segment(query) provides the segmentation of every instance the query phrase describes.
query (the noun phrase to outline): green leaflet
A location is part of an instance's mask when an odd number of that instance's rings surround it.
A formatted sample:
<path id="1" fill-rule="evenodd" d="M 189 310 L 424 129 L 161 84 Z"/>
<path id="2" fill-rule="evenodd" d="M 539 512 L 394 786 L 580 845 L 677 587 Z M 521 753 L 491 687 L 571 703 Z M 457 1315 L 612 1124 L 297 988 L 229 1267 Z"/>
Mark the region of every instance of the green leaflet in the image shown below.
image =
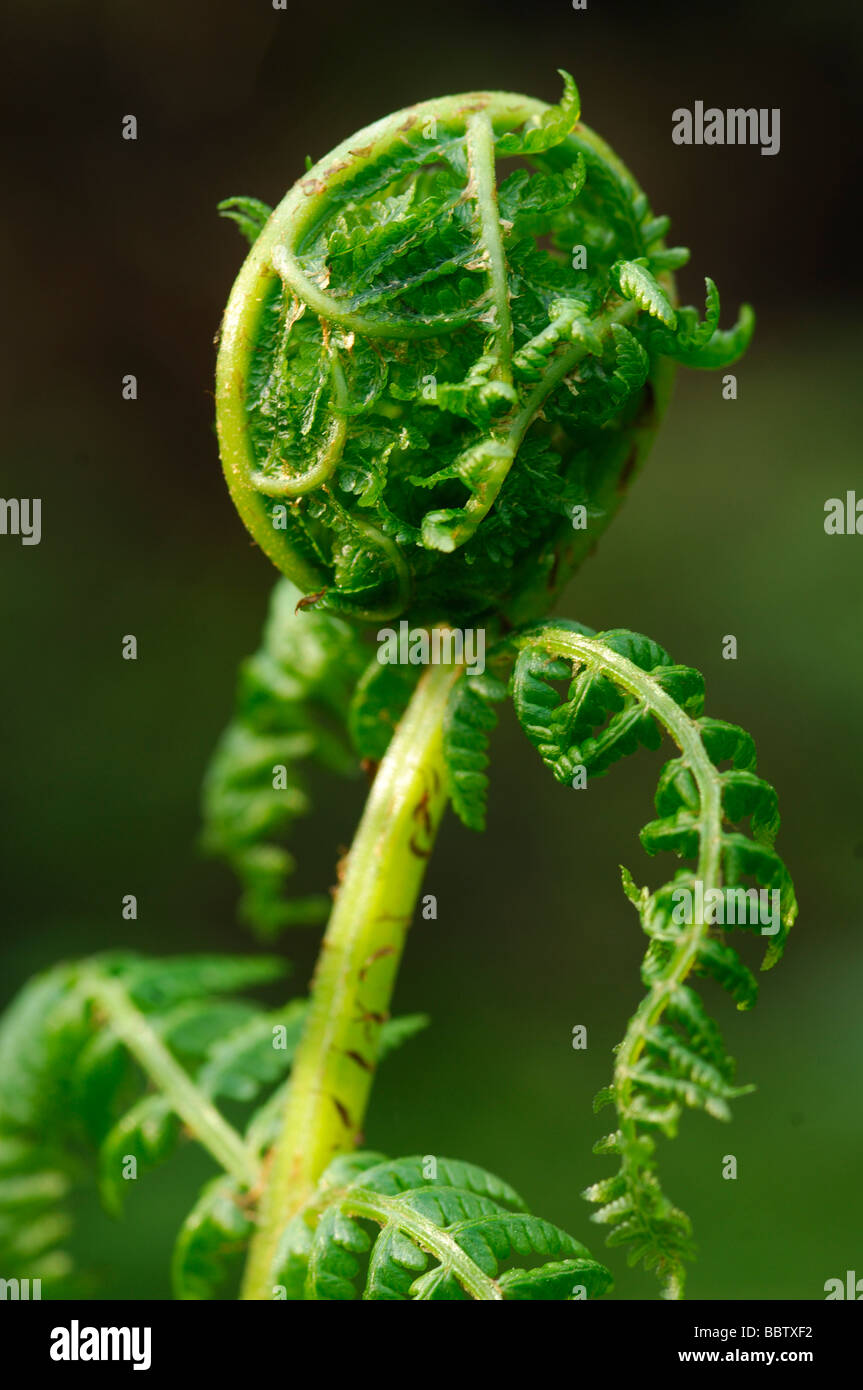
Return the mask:
<path id="1" fill-rule="evenodd" d="M 506 697 L 506 686 L 489 673 L 479 675 L 465 675 L 456 685 L 450 698 L 444 726 L 444 753 L 448 770 L 450 794 L 454 811 L 468 827 L 479 831 L 484 830 L 488 781 L 485 769 L 489 761 L 487 751 L 489 738 L 498 720 L 493 705 Z"/>
<path id="2" fill-rule="evenodd" d="M 501 1180 L 469 1163 L 429 1156 L 388 1161 L 379 1154 L 356 1153 L 334 1161 L 321 1179 L 320 1189 L 304 1216 L 294 1221 L 285 1233 L 273 1282 L 280 1296 L 331 1301 L 363 1299 L 392 1301 L 431 1300 L 573 1299 L 599 1297 L 611 1287 L 611 1276 L 582 1245 L 555 1226 L 530 1214 L 518 1194 Z"/>
<path id="3" fill-rule="evenodd" d="M 40 1279 L 46 1292 L 57 1297 L 79 1292 L 71 1257 L 64 1247 L 72 1226 L 65 1207 L 75 1179 L 74 1166 L 67 1158 L 58 1158 L 49 1145 L 27 1141 L 4 1127 L 0 1128 L 0 1255 L 5 1279 Z"/>
<path id="4" fill-rule="evenodd" d="M 361 758 L 377 762 L 384 756 L 395 728 L 405 709 L 421 673 L 421 667 L 397 663 L 383 664 L 375 657 L 370 663 L 357 684 L 348 713 L 348 727 L 354 747 Z"/>
<path id="5" fill-rule="evenodd" d="M 699 321 L 697 311 L 691 308 L 682 308 L 677 316 L 676 331 L 669 334 L 661 330 L 657 331 L 655 339 L 656 347 L 665 355 L 686 366 L 710 369 L 722 368 L 735 362 L 745 351 L 751 339 L 755 323 L 754 313 L 749 305 L 742 306 L 737 324 L 730 330 L 719 330 L 720 298 L 718 288 L 710 278 L 706 277 L 706 305 L 704 318 Z"/>
<path id="6" fill-rule="evenodd" d="M 329 910 L 330 898 L 324 894 L 292 901 L 284 896 L 284 884 L 296 865 L 283 840 L 294 821 L 310 809 L 303 768 L 312 762 L 340 775 L 354 774 L 357 760 L 342 730 L 354 689 L 368 659 L 367 650 L 345 622 L 314 610 L 296 611 L 302 595 L 283 579 L 275 586 L 261 649 L 241 667 L 236 712 L 211 761 L 203 789 L 204 849 L 227 860 L 241 881 L 240 917 L 264 938 L 272 938 L 286 926 L 325 920 Z"/>
<path id="7" fill-rule="evenodd" d="M 148 1170 L 160 1164 L 174 1153 L 180 1134 L 180 1122 L 168 1101 L 161 1095 L 148 1095 L 130 1108 L 114 1125 L 103 1142 L 99 1154 L 101 1199 L 106 1209 L 116 1216 L 121 1214 L 126 1187 L 130 1176 L 136 1180 Z M 130 1169 L 130 1159 L 134 1161 L 134 1170 Z"/>
<path id="8" fill-rule="evenodd" d="M 172 1260 L 172 1285 L 175 1298 L 182 1300 L 205 1300 L 230 1297 L 238 1279 L 246 1247 L 254 1227 L 242 1190 L 232 1177 L 224 1176 L 212 1180 L 205 1186 L 179 1232 Z"/>
<path id="9" fill-rule="evenodd" d="M 775 790 L 755 773 L 755 744 L 740 728 L 703 716 L 703 682 L 697 671 L 674 665 L 666 652 L 648 639 L 622 629 L 591 636 L 549 624 L 522 637 L 512 681 L 515 709 L 524 730 L 558 780 L 568 781 L 576 765 L 596 776 L 639 746 L 658 747 L 662 732 L 669 732 L 682 751 L 662 767 L 655 801 L 658 816 L 641 834 L 648 853 L 670 852 L 693 863 L 656 891 L 638 887 L 625 869 L 622 882 L 650 941 L 641 974 L 647 991 L 617 1049 L 613 1084 L 598 1094 L 595 1109 L 614 1103 L 619 1126 L 596 1145 L 596 1151 L 620 1156 L 620 1172 L 591 1186 L 584 1195 L 600 1207 L 593 1220 L 613 1227 L 608 1244 L 630 1246 L 629 1259 L 656 1270 L 667 1298 L 682 1295 L 685 1260 L 692 1257 L 690 1220 L 663 1195 L 656 1174 L 656 1137 L 674 1135 L 683 1108 L 696 1108 L 724 1121 L 730 1117 L 729 1102 L 752 1088 L 734 1085 L 734 1065 L 689 979 L 709 974 L 745 1009 L 755 1003 L 758 985 L 736 952 L 713 932 L 738 926 L 767 936 L 764 970 L 778 961 L 797 910 L 791 878 L 772 845 L 779 823 Z M 566 675 L 570 681 L 566 698 L 554 688 Z"/>
<path id="10" fill-rule="evenodd" d="M 580 98 L 574 79 L 563 70 L 558 70 L 564 81 L 564 91 L 560 104 L 550 108 L 535 122 L 529 122 L 520 134 L 511 133 L 500 137 L 497 142 L 497 153 L 504 155 L 520 155 L 541 153 L 560 143 L 569 133 L 580 117 Z"/>
<path id="11" fill-rule="evenodd" d="M 250 245 L 254 244 L 272 212 L 269 206 L 256 198 L 239 196 L 222 200 L 218 205 L 218 211 L 221 216 L 233 221 Z"/>
<path id="12" fill-rule="evenodd" d="M 659 282 L 646 266 L 637 262 L 620 261 L 612 269 L 612 277 L 624 297 L 634 302 L 643 310 L 673 330 L 677 327 L 677 315 Z"/>
<path id="13" fill-rule="evenodd" d="M 584 187 L 587 173 L 583 155 L 579 154 L 573 164 L 556 173 L 539 172 L 532 174 L 523 169 L 515 170 L 498 188 L 498 202 L 500 217 L 506 240 L 514 243 L 526 237 L 535 237 L 549 234 L 559 220 L 559 214 L 569 209 Z"/>

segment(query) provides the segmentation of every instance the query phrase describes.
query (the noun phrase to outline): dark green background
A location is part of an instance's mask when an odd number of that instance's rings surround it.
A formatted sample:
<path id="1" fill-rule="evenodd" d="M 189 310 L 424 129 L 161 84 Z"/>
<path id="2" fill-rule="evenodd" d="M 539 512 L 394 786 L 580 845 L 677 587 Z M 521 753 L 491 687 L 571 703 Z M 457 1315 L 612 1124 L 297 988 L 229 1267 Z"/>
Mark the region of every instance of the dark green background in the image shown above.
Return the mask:
<path id="1" fill-rule="evenodd" d="M 54 960 L 120 944 L 153 951 L 244 948 L 229 874 L 197 856 L 198 787 L 210 749 L 231 708 L 236 661 L 255 647 L 273 574 L 237 522 L 220 476 L 212 427 L 213 336 L 244 245 L 213 213 L 220 196 L 248 192 L 275 203 L 312 156 L 389 110 L 441 93 L 492 85 L 557 98 L 559 65 L 575 73 L 586 119 L 615 145 L 694 254 L 681 291 L 699 299 L 704 271 L 719 281 L 729 319 L 742 297 L 755 302 L 760 324 L 733 403 L 722 401 L 718 376 L 684 374 L 662 437 L 620 517 L 560 607 L 590 625 L 641 629 L 706 674 L 709 712 L 742 723 L 757 736 L 761 771 L 779 786 L 784 822 L 780 846 L 797 879 L 802 912 L 787 955 L 750 1016 L 713 1001 L 753 1095 L 737 1103 L 731 1127 L 692 1115 L 662 1157 L 667 1190 L 693 1217 L 702 1254 L 690 1278 L 694 1298 L 822 1298 L 824 1281 L 863 1266 L 860 992 L 863 829 L 859 790 L 863 538 L 824 535 L 824 500 L 862 486 L 859 259 L 850 155 L 860 144 L 861 15 L 832 3 L 686 4 L 557 3 L 303 4 L 276 15 L 267 0 L 112 0 L 111 4 L 14 2 L 7 6 L 11 61 L 2 89 L 17 146 L 6 174 L 3 495 L 43 497 L 42 545 L 1 538 L 3 994 Z M 477 838 L 448 818 L 427 878 L 440 918 L 416 924 L 398 989 L 397 1008 L 429 1010 L 434 1025 L 382 1069 L 368 1125 L 368 1143 L 387 1151 L 455 1154 L 500 1170 L 539 1210 L 602 1250 L 579 1189 L 613 1169 L 589 1152 L 604 1123 L 589 1108 L 637 996 L 642 937 L 617 880 L 621 860 L 642 880 L 659 881 L 635 838 L 650 809 L 659 758 L 644 754 L 579 794 L 553 784 L 508 717 L 495 744 L 489 832 Z M 138 1185 L 123 1226 L 83 1207 L 84 1244 L 113 1297 L 166 1297 L 169 1244 L 206 1165 L 192 1154 Z M 672 109 L 705 104 L 782 108 L 782 153 L 770 159 L 751 148 L 675 148 L 670 139 Z M 336 850 L 350 841 L 363 790 L 321 783 L 318 819 L 302 832 L 303 887 L 332 883 Z M 655 1283 L 612 1255 L 619 1297 L 655 1297 Z M 285 940 L 302 991 L 314 956 L 311 936 Z M 137 373 L 140 400 L 121 401 L 120 377 Z M 138 635 L 138 663 L 120 660 L 122 634 Z M 121 116 L 138 115 L 138 143 L 120 140 Z M 120 898 L 139 897 L 138 923 L 121 921 Z M 589 1051 L 571 1050 L 573 1024 L 588 1025 Z M 739 1180 L 721 1180 L 722 1155 L 737 1155 Z M 726 633 L 739 641 L 737 662 L 720 658 Z"/>

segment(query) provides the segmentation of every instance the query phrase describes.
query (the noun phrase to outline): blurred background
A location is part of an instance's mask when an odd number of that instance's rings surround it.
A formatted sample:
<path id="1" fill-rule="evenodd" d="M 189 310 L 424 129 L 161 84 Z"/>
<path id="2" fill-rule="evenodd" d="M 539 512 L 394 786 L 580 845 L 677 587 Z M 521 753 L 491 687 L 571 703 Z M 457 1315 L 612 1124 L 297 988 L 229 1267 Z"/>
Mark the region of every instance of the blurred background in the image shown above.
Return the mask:
<path id="1" fill-rule="evenodd" d="M 796 876 L 801 912 L 786 957 L 748 1016 L 709 994 L 743 1079 L 759 1083 L 727 1127 L 693 1114 L 661 1157 L 666 1191 L 693 1217 L 701 1253 L 688 1286 L 692 1298 L 824 1298 L 824 1280 L 863 1268 L 861 1033 L 863 538 L 824 535 L 824 501 L 863 486 L 858 228 L 850 156 L 860 145 L 863 14 L 856 5 L 796 0 L 714 6 L 593 0 L 579 13 L 567 1 L 439 0 L 433 5 L 337 0 L 275 12 L 268 0 L 7 1 L 3 103 L 15 139 L 5 178 L 2 496 L 43 498 L 42 544 L 0 539 L 0 651 L 2 655 L 2 998 L 54 961 L 122 944 L 148 951 L 255 948 L 234 923 L 235 886 L 223 866 L 202 861 L 197 847 L 199 786 L 209 753 L 231 710 L 237 661 L 255 648 L 274 574 L 238 523 L 221 478 L 212 423 L 213 335 L 245 245 L 214 209 L 230 193 L 278 202 L 304 165 L 371 120 L 421 98 L 488 86 L 558 99 L 560 66 L 578 80 L 585 119 L 616 147 L 694 257 L 679 279 L 683 299 L 701 303 L 704 272 L 718 280 L 728 323 L 742 298 L 754 302 L 760 323 L 733 402 L 722 401 L 719 375 L 683 374 L 660 440 L 618 519 L 559 607 L 596 628 L 623 625 L 647 633 L 707 676 L 708 710 L 755 733 L 762 772 L 779 787 L 784 821 L 779 847 Z M 643 937 L 618 884 L 621 861 L 642 881 L 662 881 L 638 845 L 662 756 L 643 753 L 578 795 L 554 784 L 508 716 L 495 745 L 488 833 L 479 838 L 448 817 L 427 878 L 439 919 L 414 925 L 395 1007 L 430 1012 L 433 1025 L 381 1069 L 367 1128 L 367 1143 L 386 1152 L 453 1154 L 499 1170 L 539 1212 L 603 1251 L 579 1190 L 614 1169 L 589 1151 L 606 1126 L 589 1108 L 638 996 Z M 80 1240 L 111 1298 L 166 1298 L 172 1237 L 209 1166 L 191 1153 L 139 1184 L 122 1226 L 82 1203 Z M 675 147 L 670 113 L 695 104 L 781 108 L 781 153 L 772 159 L 749 147 Z M 300 889 L 327 887 L 359 814 L 364 788 L 318 782 L 318 818 L 299 835 Z M 609 1252 L 620 1298 L 655 1298 L 656 1282 Z M 284 938 L 301 993 L 315 957 L 315 933 Z M 138 662 L 120 660 L 121 637 L 138 636 Z M 122 401 L 121 377 L 136 373 L 140 399 Z M 138 922 L 120 918 L 125 893 L 138 895 Z M 138 142 L 121 140 L 122 116 L 137 115 Z M 738 1157 L 738 1181 L 722 1180 L 723 1155 Z M 588 1027 L 587 1052 L 570 1047 L 576 1023 Z M 737 636 L 738 660 L 721 659 L 724 635 Z"/>

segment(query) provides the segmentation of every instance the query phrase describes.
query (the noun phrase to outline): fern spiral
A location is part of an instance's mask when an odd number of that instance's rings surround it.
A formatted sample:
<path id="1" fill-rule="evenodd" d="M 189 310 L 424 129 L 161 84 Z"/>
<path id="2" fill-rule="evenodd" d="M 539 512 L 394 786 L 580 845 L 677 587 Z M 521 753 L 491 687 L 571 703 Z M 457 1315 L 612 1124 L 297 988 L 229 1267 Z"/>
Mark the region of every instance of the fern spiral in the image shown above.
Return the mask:
<path id="1" fill-rule="evenodd" d="M 666 403 L 675 359 L 712 367 L 740 355 L 752 329 L 749 310 L 730 333 L 719 332 L 719 296 L 709 280 L 706 316 L 674 307 L 672 271 L 689 253 L 663 245 L 669 220 L 653 216 L 645 196 L 614 153 L 581 121 L 575 83 L 564 73 L 565 93 L 557 108 L 509 93 L 475 93 L 435 100 L 395 113 L 347 140 L 299 180 L 271 216 L 257 200 L 230 199 L 222 206 L 254 242 L 225 312 L 217 377 L 218 422 L 224 469 L 235 503 L 256 540 L 284 573 L 319 606 L 372 621 L 409 613 L 419 621 L 524 620 L 541 616 L 605 528 L 646 452 Z M 520 165 L 501 178 L 499 166 L 514 159 Z M 573 528 L 575 507 L 585 524 Z"/>

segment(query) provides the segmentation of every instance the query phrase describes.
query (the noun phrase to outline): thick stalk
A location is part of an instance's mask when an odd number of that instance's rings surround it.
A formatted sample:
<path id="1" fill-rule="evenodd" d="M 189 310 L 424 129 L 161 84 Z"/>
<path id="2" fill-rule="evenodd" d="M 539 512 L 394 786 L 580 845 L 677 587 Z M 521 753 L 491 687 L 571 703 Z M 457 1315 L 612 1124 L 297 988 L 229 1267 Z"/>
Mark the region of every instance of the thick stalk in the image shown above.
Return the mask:
<path id="1" fill-rule="evenodd" d="M 428 859 L 447 798 L 442 751 L 442 728 L 447 699 L 460 668 L 440 666 L 426 671 L 379 767 L 350 853 L 315 971 L 308 1017 L 293 1067 L 281 1135 L 275 1147 L 261 1201 L 258 1230 L 252 1242 L 242 1293 L 243 1299 L 269 1299 L 272 1295 L 272 1266 L 279 1238 L 287 1222 L 309 1200 L 324 1169 L 337 1154 L 352 1150 L 362 1139 L 362 1126 L 374 1075 L 381 1024 L 386 1020 L 401 954 Z"/>

